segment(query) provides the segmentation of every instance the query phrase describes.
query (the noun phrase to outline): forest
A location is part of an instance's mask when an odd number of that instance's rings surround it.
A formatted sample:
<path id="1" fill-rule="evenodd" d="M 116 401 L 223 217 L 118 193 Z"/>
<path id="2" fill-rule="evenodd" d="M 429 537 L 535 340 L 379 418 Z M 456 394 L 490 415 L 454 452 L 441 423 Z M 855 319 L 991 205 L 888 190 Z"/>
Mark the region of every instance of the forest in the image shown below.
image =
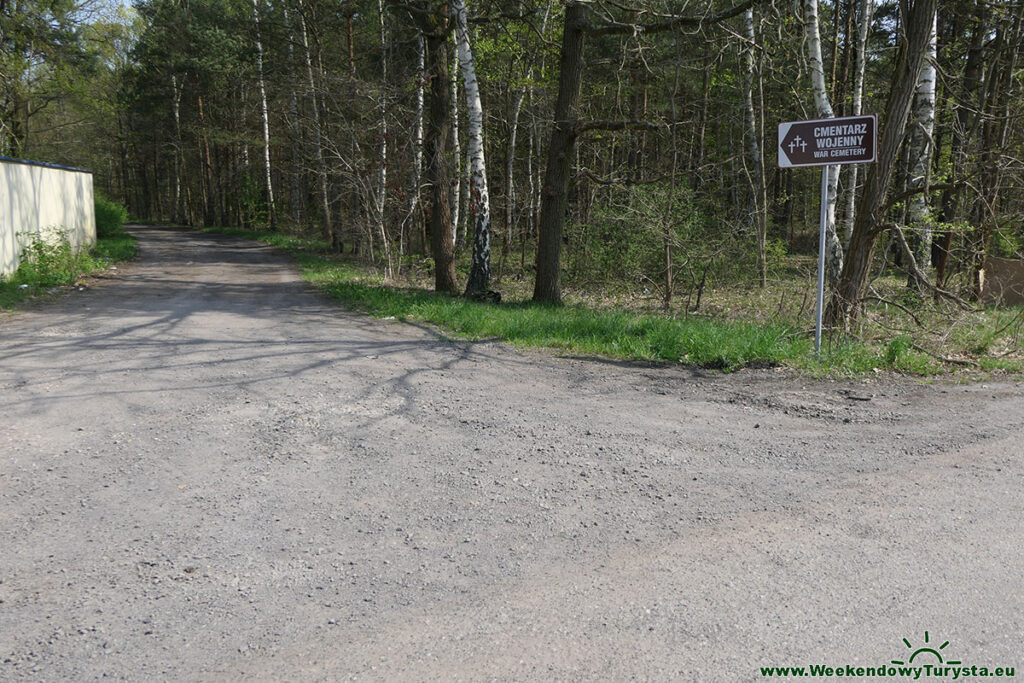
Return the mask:
<path id="1" fill-rule="evenodd" d="M 137 0 L 129 7 L 96 0 L 0 0 L 0 154 L 93 169 L 97 189 L 127 207 L 134 220 L 318 235 L 337 253 L 372 268 L 387 282 L 409 282 L 486 301 L 623 302 L 676 316 L 703 313 L 715 289 L 745 292 L 727 315 L 809 317 L 817 261 L 820 187 L 826 186 L 827 327 L 860 334 L 865 317 L 893 315 L 911 328 L 928 316 L 941 329 L 985 300 L 988 262 L 1024 255 L 1024 2 L 1009 0 L 714 0 L 708 3 L 671 0 Z M 864 114 L 878 115 L 876 163 L 780 170 L 776 130 L 780 122 Z"/>

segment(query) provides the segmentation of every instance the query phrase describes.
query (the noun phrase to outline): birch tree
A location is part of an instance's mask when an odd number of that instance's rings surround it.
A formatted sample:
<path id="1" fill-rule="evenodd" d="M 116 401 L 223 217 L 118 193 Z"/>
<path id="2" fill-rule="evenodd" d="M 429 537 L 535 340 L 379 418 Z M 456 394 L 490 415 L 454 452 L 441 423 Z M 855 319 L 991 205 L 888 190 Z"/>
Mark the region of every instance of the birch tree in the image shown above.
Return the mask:
<path id="1" fill-rule="evenodd" d="M 418 34 L 416 41 L 416 80 L 414 102 L 413 132 L 411 141 L 412 147 L 412 158 L 406 204 L 399 242 L 399 253 L 400 259 L 411 239 L 412 227 L 416 222 L 415 218 L 419 204 L 419 195 L 422 176 L 423 143 L 424 84 L 426 79 L 425 68 L 425 46 L 422 34 Z"/>
<path id="2" fill-rule="evenodd" d="M 914 98 L 910 136 L 910 159 L 911 165 L 909 189 L 915 191 L 909 200 L 908 213 L 909 224 L 915 230 L 911 244 L 913 251 L 914 261 L 922 269 L 930 264 L 932 233 L 932 221 L 928 193 L 934 148 L 933 134 L 935 119 L 936 95 L 936 41 L 937 17 L 933 15 L 931 33 Z M 925 283 L 918 282 L 918 270 L 912 267 L 909 271 L 908 284 L 921 286 Z"/>
<path id="3" fill-rule="evenodd" d="M 872 23 L 874 0 L 858 0 L 858 36 L 856 46 L 855 69 L 855 81 L 851 101 L 851 115 L 858 116 L 862 114 L 863 98 L 867 58 L 867 44 L 870 27 Z M 856 191 L 859 173 L 859 165 L 855 164 L 850 166 L 849 175 L 849 186 L 846 196 L 845 219 L 845 226 L 843 242 L 844 248 L 848 247 L 852 233 L 855 214 Z"/>
<path id="4" fill-rule="evenodd" d="M 314 138 L 314 156 L 318 180 L 319 198 L 323 224 L 323 231 L 333 248 L 340 249 L 340 244 L 332 225 L 330 205 L 328 190 L 328 171 L 323 149 L 323 136 L 321 123 L 320 110 L 315 84 L 313 64 L 309 43 L 306 22 L 304 14 L 299 13 L 307 75 L 307 83 L 309 100 L 313 118 Z"/>
<path id="5" fill-rule="evenodd" d="M 767 206 L 763 154 L 763 126 L 758 126 L 758 118 L 754 103 L 755 60 L 754 56 L 756 45 L 753 10 L 749 7 L 744 14 L 744 106 L 745 136 L 749 158 L 747 172 L 753 196 L 753 222 L 757 240 L 759 285 L 765 287 L 767 278 L 766 244 L 767 234 Z"/>
<path id="6" fill-rule="evenodd" d="M 459 232 L 462 218 L 461 212 L 462 176 L 462 155 L 460 138 L 458 92 L 459 61 L 458 48 L 453 49 L 454 58 L 451 65 L 450 95 L 451 117 L 452 160 L 453 164 L 449 203 L 451 208 L 451 228 L 453 244 L 458 245 L 460 236 Z"/>
<path id="7" fill-rule="evenodd" d="M 178 78 L 176 74 L 171 74 L 172 94 L 172 108 L 175 131 L 175 156 L 174 167 L 175 171 L 174 184 L 173 219 L 176 223 L 184 222 L 184 213 L 182 203 L 182 188 L 183 160 L 180 107 L 183 85 L 182 79 Z"/>
<path id="8" fill-rule="evenodd" d="M 470 163 L 470 205 L 473 218 L 473 243 L 471 267 L 465 293 L 468 297 L 479 297 L 488 294 L 490 279 L 490 206 L 484 150 L 484 123 L 483 112 L 473 55 L 469 39 L 466 8 L 464 0 L 452 0 L 456 16 L 456 41 L 466 97 L 467 109 L 468 142 Z"/>
<path id="9" fill-rule="evenodd" d="M 378 148 L 378 160 L 377 183 L 374 201 L 374 216 L 384 255 L 385 267 L 385 277 L 393 277 L 393 267 L 391 249 L 385 224 L 385 214 L 387 185 L 388 145 L 387 96 L 388 62 L 384 0 L 378 0 L 379 34 L 379 42 L 381 53 L 381 90 L 378 103 L 380 138 Z"/>
<path id="10" fill-rule="evenodd" d="M 257 63 L 257 82 L 260 101 L 260 106 L 264 147 L 264 163 L 268 220 L 271 229 L 276 228 L 276 218 L 270 152 L 270 140 L 269 117 L 264 74 L 263 49 L 261 36 L 260 19 L 258 0 L 252 1 L 256 33 Z"/>
<path id="11" fill-rule="evenodd" d="M 300 223 L 305 203 L 302 190 L 300 153 L 301 141 L 296 83 L 294 46 L 296 42 L 287 2 L 282 5 L 283 16 L 287 37 L 287 48 L 289 77 L 289 123 L 291 139 L 290 198 L 291 219 L 293 226 Z"/>
<path id="12" fill-rule="evenodd" d="M 821 118 L 831 118 L 835 116 L 828 94 L 824 71 L 818 13 L 818 0 L 803 0 L 803 16 L 804 38 L 813 94 L 817 115 Z M 840 165 L 824 167 L 823 172 L 827 173 L 826 222 L 826 271 L 831 282 L 837 278 L 842 267 L 843 256 L 842 247 L 836 235 L 835 222 Z"/>

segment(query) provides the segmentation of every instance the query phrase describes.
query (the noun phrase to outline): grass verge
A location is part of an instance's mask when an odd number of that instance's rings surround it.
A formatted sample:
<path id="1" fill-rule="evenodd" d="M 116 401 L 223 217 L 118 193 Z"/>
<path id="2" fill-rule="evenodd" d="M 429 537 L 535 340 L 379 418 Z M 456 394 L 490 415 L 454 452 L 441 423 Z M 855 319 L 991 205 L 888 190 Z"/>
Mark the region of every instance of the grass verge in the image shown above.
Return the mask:
<path id="1" fill-rule="evenodd" d="M 31 299 L 57 292 L 62 288 L 71 286 L 93 273 L 109 268 L 116 263 L 128 260 L 134 257 L 137 251 L 135 238 L 120 227 L 120 226 L 106 228 L 93 248 L 75 254 L 65 240 L 52 244 L 36 241 L 29 246 L 18 270 L 7 279 L 0 281 L 0 310 L 12 309 Z"/>
<path id="2" fill-rule="evenodd" d="M 596 308 L 578 304 L 556 307 L 537 305 L 523 299 L 495 305 L 436 293 L 421 287 L 408 287 L 386 282 L 366 266 L 330 253 L 325 242 L 314 238 L 239 229 L 209 229 L 213 232 L 256 240 L 286 250 L 298 261 L 305 278 L 342 305 L 376 317 L 428 323 L 452 338 L 473 340 L 494 339 L 525 347 L 546 347 L 573 353 L 608 356 L 621 359 L 689 364 L 707 368 L 730 370 L 753 366 L 785 366 L 817 376 L 863 376 L 885 371 L 922 376 L 933 375 L 966 368 L 919 347 L 908 334 L 898 334 L 866 340 L 849 339 L 824 346 L 820 360 L 814 358 L 812 337 L 806 326 L 775 322 L 752 315 L 747 321 L 736 317 L 674 316 L 614 308 Z M 971 361 L 971 370 L 1022 372 L 1024 363 L 1005 358 Z"/>

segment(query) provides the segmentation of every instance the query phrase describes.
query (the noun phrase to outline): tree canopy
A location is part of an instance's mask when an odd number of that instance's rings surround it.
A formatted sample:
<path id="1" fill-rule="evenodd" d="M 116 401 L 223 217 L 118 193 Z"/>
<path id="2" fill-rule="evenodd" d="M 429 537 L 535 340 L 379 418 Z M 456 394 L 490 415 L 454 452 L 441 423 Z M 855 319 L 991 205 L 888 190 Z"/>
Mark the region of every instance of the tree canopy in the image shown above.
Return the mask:
<path id="1" fill-rule="evenodd" d="M 1024 238 L 1024 4 L 1017 0 L 815 0 L 682 3 L 677 1 L 429 0 L 137 0 L 132 9 L 109 9 L 67 0 L 0 0 L 0 152 L 93 167 L 100 185 L 139 218 L 199 224 L 321 231 L 336 249 L 378 264 L 392 276 L 416 268 L 434 269 L 438 288 L 456 292 L 480 225 L 479 187 L 487 189 L 487 245 L 494 244 L 496 269 L 535 279 L 534 299 L 558 302 L 565 286 L 658 289 L 666 305 L 712 278 L 759 284 L 787 258 L 816 252 L 819 175 L 813 171 L 775 168 L 775 125 L 782 121 L 817 118 L 827 103 L 835 116 L 877 112 L 885 143 L 878 166 L 835 171 L 832 181 L 834 325 L 848 325 L 863 304 L 868 280 L 881 267 L 903 269 L 920 293 L 959 300 L 982 296 L 986 257 L 1021 255 Z M 464 14 L 472 70 L 460 69 L 455 51 L 460 7 Z M 483 117 L 466 116 L 465 74 L 472 74 Z M 483 184 L 470 178 L 473 168 L 486 168 Z"/>

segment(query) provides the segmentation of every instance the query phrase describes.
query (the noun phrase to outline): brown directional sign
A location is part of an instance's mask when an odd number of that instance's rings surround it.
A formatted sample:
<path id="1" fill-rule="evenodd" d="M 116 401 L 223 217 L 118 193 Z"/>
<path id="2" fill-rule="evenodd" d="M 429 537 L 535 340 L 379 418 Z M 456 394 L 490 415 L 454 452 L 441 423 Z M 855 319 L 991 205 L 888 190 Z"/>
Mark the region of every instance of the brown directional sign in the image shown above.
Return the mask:
<path id="1" fill-rule="evenodd" d="M 844 164 L 871 163 L 876 160 L 877 119 L 875 115 L 858 116 L 779 123 L 778 128 L 778 168 L 788 168 Z"/>

